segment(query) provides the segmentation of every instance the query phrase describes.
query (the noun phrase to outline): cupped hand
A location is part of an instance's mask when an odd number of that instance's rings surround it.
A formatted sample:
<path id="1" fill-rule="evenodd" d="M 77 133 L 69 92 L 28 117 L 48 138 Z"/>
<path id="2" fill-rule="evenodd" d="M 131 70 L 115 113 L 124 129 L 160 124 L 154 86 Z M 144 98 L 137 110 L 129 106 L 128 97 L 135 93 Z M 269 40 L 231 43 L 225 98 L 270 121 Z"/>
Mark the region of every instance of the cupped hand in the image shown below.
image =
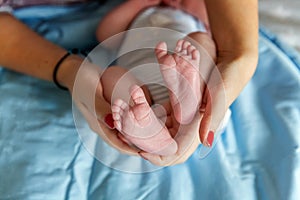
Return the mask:
<path id="1" fill-rule="evenodd" d="M 103 89 L 100 80 L 102 70 L 100 67 L 90 63 L 86 61 L 82 63 L 78 71 L 72 89 L 70 90 L 74 102 L 86 120 L 92 130 L 96 133 L 107 143 L 121 152 L 130 155 L 138 155 L 138 150 L 134 149 L 123 142 L 118 137 L 118 131 L 113 129 L 113 120 L 111 114 L 111 108 L 109 103 L 104 99 L 103 94 Z"/>
<path id="2" fill-rule="evenodd" d="M 217 65 L 213 68 L 207 83 L 203 99 L 202 100 L 202 105 L 200 106 L 199 113 L 204 113 L 201 122 L 199 130 L 200 140 L 205 146 L 212 147 L 214 140 L 219 136 L 217 134 L 219 126 L 220 126 L 229 107 L 238 96 L 246 85 L 253 75 L 256 68 L 257 60 L 258 56 L 256 51 L 249 52 L 240 52 L 238 56 L 234 54 L 227 53 L 223 55 L 219 54 L 217 61 Z"/>

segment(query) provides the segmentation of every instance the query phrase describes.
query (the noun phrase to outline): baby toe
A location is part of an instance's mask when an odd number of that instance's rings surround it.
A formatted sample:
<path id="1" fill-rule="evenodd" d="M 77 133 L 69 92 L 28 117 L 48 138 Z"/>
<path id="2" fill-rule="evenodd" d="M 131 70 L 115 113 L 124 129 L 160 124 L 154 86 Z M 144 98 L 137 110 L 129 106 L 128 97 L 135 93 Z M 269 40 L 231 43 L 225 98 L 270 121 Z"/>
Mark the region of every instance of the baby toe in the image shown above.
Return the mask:
<path id="1" fill-rule="evenodd" d="M 188 46 L 187 51 L 188 55 L 192 55 L 192 52 L 196 49 L 193 45 L 189 45 L 191 46 Z"/>
<path id="2" fill-rule="evenodd" d="M 115 128 L 121 132 L 122 130 L 122 125 L 121 121 L 117 120 L 113 122 L 115 123 L 114 124 Z"/>
<path id="3" fill-rule="evenodd" d="M 198 50 L 196 49 L 194 49 L 191 54 L 192 55 L 192 59 L 195 60 L 200 60 L 200 54 Z"/>
<path id="4" fill-rule="evenodd" d="M 182 45 L 183 47 L 184 40 L 180 39 L 182 40 L 178 40 L 175 48 L 175 52 L 178 53 L 182 50 Z"/>
<path id="5" fill-rule="evenodd" d="M 192 44 L 190 42 L 186 41 L 184 41 L 182 45 L 182 49 L 188 50 L 186 49 Z"/>
<path id="6" fill-rule="evenodd" d="M 131 97 L 135 104 L 140 104 L 147 103 L 147 100 L 146 99 L 143 91 L 139 86 L 135 85 L 131 87 L 130 92 L 131 90 L 130 94 L 131 92 Z"/>
<path id="7" fill-rule="evenodd" d="M 162 57 L 163 58 L 166 54 L 167 56 L 167 44 L 165 42 L 161 42 L 157 44 L 155 48 L 155 53 L 158 60 L 160 61 Z"/>

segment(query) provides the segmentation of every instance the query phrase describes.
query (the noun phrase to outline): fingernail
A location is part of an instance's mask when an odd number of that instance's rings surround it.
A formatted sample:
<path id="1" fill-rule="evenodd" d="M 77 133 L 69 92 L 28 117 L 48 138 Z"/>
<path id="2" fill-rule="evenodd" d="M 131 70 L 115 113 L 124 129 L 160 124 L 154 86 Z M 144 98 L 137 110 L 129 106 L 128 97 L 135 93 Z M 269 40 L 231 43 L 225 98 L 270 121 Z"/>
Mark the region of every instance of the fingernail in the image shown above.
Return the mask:
<path id="1" fill-rule="evenodd" d="M 207 140 L 208 146 L 211 147 L 213 143 L 214 139 L 214 133 L 215 132 L 211 131 L 208 133 Z"/>
<path id="2" fill-rule="evenodd" d="M 108 114 L 104 117 L 104 121 L 109 128 L 114 129 L 114 121 L 112 115 L 113 114 Z"/>

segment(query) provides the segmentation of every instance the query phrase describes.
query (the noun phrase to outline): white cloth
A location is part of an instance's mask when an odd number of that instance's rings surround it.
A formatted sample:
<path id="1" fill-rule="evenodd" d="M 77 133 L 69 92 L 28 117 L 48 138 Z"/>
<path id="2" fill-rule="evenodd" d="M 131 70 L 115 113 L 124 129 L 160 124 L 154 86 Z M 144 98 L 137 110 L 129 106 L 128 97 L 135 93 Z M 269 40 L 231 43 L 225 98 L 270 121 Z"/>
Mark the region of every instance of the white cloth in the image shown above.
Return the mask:
<path id="1" fill-rule="evenodd" d="M 119 51 L 119 55 L 129 52 L 134 51 L 118 59 L 118 64 L 130 70 L 131 69 L 134 74 L 148 86 L 155 103 L 161 103 L 168 98 L 168 92 L 166 88 L 161 86 L 164 84 L 154 53 L 154 48 L 157 43 L 161 41 L 166 41 L 170 50 L 173 50 L 178 39 L 183 37 L 192 32 L 200 31 L 202 32 L 206 32 L 203 23 L 197 20 L 192 16 L 182 11 L 164 7 L 152 7 L 144 11 L 134 20 L 129 29 L 134 31 L 128 31 L 124 37 L 124 39 Z"/>

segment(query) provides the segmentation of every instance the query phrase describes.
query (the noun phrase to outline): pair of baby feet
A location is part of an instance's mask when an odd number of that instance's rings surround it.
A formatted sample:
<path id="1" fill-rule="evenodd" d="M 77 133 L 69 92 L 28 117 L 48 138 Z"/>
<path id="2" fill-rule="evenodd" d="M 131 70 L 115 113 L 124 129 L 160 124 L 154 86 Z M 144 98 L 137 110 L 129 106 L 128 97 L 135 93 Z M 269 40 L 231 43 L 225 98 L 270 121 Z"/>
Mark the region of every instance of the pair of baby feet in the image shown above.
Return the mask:
<path id="1" fill-rule="evenodd" d="M 200 53 L 190 42 L 183 40 L 179 40 L 176 45 L 175 52 L 170 54 L 167 49 L 167 44 L 164 42 L 159 43 L 156 47 L 155 52 L 156 57 L 160 66 L 160 69 L 166 85 L 169 91 L 170 101 L 174 114 L 176 120 L 181 124 L 189 124 L 193 119 L 197 110 L 200 100 L 200 80 L 199 71 Z M 133 101 L 133 106 L 129 106 L 126 102 L 120 99 L 116 100 L 112 106 L 112 110 L 115 128 L 120 131 L 124 137 L 123 139 L 128 141 L 144 151 L 161 155 L 171 155 L 177 152 L 177 143 L 171 136 L 168 130 L 162 122 L 158 119 L 148 103 L 142 90 L 139 86 L 135 85 L 130 89 L 130 94 Z"/>

